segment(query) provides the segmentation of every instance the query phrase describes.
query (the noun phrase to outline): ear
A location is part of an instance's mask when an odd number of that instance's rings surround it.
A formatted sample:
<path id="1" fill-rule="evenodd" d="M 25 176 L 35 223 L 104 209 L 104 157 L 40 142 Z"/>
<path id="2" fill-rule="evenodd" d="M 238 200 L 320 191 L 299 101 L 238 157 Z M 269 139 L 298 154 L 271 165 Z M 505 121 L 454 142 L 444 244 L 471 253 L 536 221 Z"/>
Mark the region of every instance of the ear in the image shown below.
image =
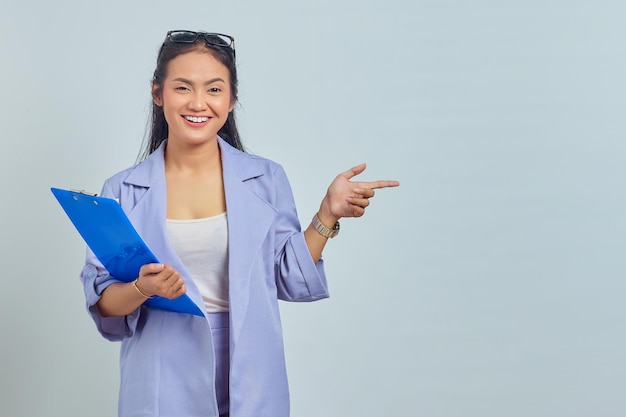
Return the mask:
<path id="1" fill-rule="evenodd" d="M 233 111 L 237 101 L 232 99 L 231 100 L 231 101 L 229 109 L 229 113 L 231 113 Z"/>
<path id="2" fill-rule="evenodd" d="M 151 85 L 152 89 L 152 95 L 153 101 L 157 106 L 162 107 L 163 103 L 162 102 L 162 93 L 160 90 L 160 85 L 158 84 L 154 81 L 153 80 Z"/>

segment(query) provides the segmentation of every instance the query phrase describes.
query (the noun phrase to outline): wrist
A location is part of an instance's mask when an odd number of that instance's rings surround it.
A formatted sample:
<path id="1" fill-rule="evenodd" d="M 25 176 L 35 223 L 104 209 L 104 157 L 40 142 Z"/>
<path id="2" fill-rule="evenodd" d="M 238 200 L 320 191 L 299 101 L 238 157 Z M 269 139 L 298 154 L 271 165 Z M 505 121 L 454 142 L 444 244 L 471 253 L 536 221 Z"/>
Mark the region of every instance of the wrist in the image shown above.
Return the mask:
<path id="1" fill-rule="evenodd" d="M 332 222 L 326 223 L 320 218 L 320 215 L 318 211 L 313 217 L 311 224 L 314 229 L 322 236 L 328 238 L 333 238 L 338 235 L 340 228 L 340 224 L 336 219 L 333 224 Z"/>
<path id="2" fill-rule="evenodd" d="M 138 286 L 138 279 L 140 278 L 138 278 L 133 281 L 132 280 L 132 285 L 137 293 L 147 299 L 150 299 L 155 297 L 154 295 L 150 295 L 145 292 Z"/>
<path id="3" fill-rule="evenodd" d="M 320 206 L 317 215 L 319 219 L 326 227 L 331 228 L 339 221 L 340 217 L 333 215 L 331 211 L 328 203 L 325 197 Z"/>

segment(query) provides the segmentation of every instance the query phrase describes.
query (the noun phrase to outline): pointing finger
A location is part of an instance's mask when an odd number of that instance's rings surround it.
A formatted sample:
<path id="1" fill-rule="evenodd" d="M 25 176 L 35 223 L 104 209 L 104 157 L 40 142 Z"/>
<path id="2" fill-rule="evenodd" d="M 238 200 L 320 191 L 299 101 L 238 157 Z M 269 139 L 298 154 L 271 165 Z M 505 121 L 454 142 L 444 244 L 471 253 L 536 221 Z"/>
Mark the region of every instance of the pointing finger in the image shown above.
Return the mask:
<path id="1" fill-rule="evenodd" d="M 392 180 L 378 180 L 380 181 L 366 182 L 362 182 L 358 183 L 359 188 L 379 189 L 381 188 L 396 187 L 400 185 L 398 181 Z"/>

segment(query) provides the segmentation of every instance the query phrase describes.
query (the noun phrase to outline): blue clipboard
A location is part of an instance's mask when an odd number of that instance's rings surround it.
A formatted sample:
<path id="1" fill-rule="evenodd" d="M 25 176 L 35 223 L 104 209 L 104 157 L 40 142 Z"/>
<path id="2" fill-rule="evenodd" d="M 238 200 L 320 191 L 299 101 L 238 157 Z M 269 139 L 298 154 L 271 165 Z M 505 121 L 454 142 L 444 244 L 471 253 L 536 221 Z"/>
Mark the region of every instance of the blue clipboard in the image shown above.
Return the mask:
<path id="1" fill-rule="evenodd" d="M 110 274 L 117 279 L 130 283 L 138 277 L 141 266 L 148 263 L 159 263 L 156 257 L 150 250 L 135 229 L 117 201 L 110 198 L 100 197 L 80 191 L 66 190 L 55 188 L 50 189 L 79 233 L 86 243 Z M 202 312 L 186 293 L 179 297 L 171 300 L 163 297 L 157 297 L 146 300 L 144 304 L 150 307 L 170 311 L 190 314 L 200 316 L 205 316 Z"/>

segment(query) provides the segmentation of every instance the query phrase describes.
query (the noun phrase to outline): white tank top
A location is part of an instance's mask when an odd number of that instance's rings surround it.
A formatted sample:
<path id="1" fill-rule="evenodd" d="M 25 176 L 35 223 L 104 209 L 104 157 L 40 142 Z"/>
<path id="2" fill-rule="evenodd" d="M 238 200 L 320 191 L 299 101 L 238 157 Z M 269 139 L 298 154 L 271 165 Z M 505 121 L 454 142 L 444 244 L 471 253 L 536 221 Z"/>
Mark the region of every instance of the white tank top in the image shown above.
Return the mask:
<path id="1" fill-rule="evenodd" d="M 203 299 L 207 313 L 225 312 L 229 311 L 228 284 L 228 233 L 226 212 L 212 217 L 188 220 L 179 220 L 167 219 L 166 224 L 167 235 L 172 247 L 182 261 L 198 288 Z"/>

